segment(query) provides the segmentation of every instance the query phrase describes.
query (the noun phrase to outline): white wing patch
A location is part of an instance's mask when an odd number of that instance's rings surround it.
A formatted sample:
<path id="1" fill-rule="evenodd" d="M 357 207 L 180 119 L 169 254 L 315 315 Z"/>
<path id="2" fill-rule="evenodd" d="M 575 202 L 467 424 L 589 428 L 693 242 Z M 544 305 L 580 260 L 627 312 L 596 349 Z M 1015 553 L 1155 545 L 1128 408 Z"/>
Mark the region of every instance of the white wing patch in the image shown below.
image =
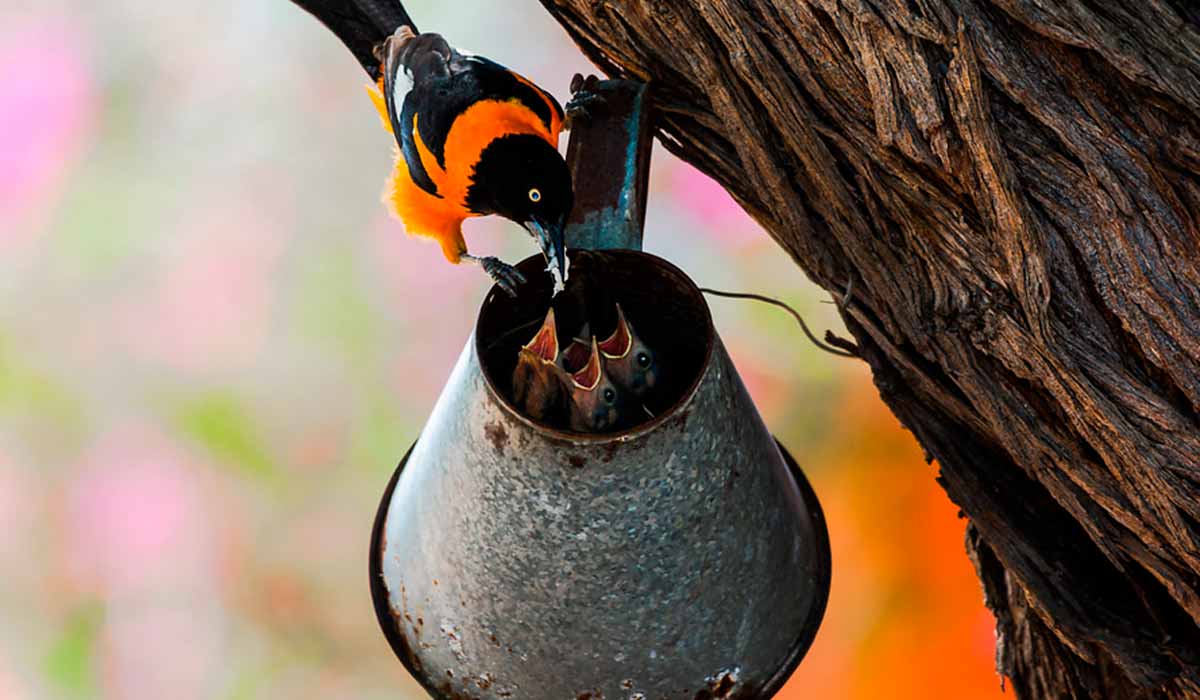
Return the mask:
<path id="1" fill-rule="evenodd" d="M 402 66 L 398 66 L 396 80 L 393 81 L 393 89 L 392 100 L 399 118 L 399 112 L 403 110 L 404 101 L 414 86 L 414 80 L 411 71 Z"/>

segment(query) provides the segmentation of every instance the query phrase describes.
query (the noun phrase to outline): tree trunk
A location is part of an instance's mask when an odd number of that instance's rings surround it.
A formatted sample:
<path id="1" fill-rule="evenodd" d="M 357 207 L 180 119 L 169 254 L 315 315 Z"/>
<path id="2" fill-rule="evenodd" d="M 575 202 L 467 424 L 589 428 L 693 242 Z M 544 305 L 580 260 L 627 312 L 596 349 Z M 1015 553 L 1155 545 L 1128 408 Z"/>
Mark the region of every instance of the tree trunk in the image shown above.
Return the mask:
<path id="1" fill-rule="evenodd" d="M 940 481 L 971 522 L 967 544 L 998 622 L 998 665 L 1020 697 L 1177 698 L 1200 696 L 1200 57 L 1200 9 L 1183 0 L 541 0 L 594 62 L 610 75 L 650 81 L 662 143 L 724 184 L 812 279 L 839 299 L 852 288 L 840 311 L 884 399 L 940 466 Z"/>

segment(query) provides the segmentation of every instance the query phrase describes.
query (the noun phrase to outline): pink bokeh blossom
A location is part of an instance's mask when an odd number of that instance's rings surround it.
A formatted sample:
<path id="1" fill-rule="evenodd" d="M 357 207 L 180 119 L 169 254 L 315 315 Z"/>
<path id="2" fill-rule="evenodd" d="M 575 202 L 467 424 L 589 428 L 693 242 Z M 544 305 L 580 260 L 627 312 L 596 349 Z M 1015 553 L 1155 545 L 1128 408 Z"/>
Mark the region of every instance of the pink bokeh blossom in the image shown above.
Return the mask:
<path id="1" fill-rule="evenodd" d="M 221 677 L 219 665 L 223 616 L 208 601 L 180 596 L 179 600 L 167 605 L 114 606 L 109 608 L 103 637 L 102 680 L 106 696 L 126 700 L 190 700 L 214 696 L 226 679 Z"/>
<path id="2" fill-rule="evenodd" d="M 704 223 L 704 227 L 719 243 L 738 247 L 759 241 L 762 237 L 761 230 L 729 194 L 713 179 L 686 163 L 677 161 L 672 162 L 667 176 L 671 196 L 697 220 Z"/>
<path id="3" fill-rule="evenodd" d="M 149 429 L 127 428 L 107 434 L 85 457 L 77 476 L 68 487 L 63 551 L 76 586 L 100 596 L 120 596 L 133 593 L 190 586 L 212 564 L 212 539 L 197 467 L 185 453 Z"/>
<path id="4" fill-rule="evenodd" d="M 0 697 L 4 700 L 25 700 L 32 697 L 22 680 L 5 661 L 4 657 L 0 656 Z"/>
<path id="5" fill-rule="evenodd" d="M 156 431 L 140 426 L 126 426 L 107 433 L 84 457 L 67 489 L 62 552 L 69 578 L 79 598 L 99 598 L 105 603 L 99 658 L 104 696 L 134 700 L 169 697 L 184 700 L 209 696 L 213 684 L 223 681 L 216 673 L 220 656 L 219 643 L 226 620 L 219 595 L 214 506 L 198 463 Z"/>
<path id="6" fill-rule="evenodd" d="M 405 333 L 402 343 L 393 349 L 391 364 L 395 369 L 395 384 L 412 397 L 433 398 L 453 367 L 468 337 L 475 312 L 488 284 L 485 274 L 475 266 L 466 264 L 454 265 L 446 261 L 437 243 L 429 239 L 409 236 L 400 223 L 381 216 L 379 222 L 372 228 L 371 245 L 378 270 L 384 279 L 388 296 L 385 303 L 397 305 L 402 315 Z M 504 230 L 504 221 L 468 221 L 466 228 L 467 243 L 477 255 L 497 254 L 504 242 L 501 237 L 505 235 L 520 235 L 520 231 Z"/>
<path id="7" fill-rule="evenodd" d="M 5 453 L 0 453 L 0 564 L 11 562 L 16 565 L 15 559 L 23 556 L 28 543 L 29 533 L 33 531 L 36 515 L 35 508 L 42 494 L 35 490 L 33 481 L 28 471 L 20 468 Z M 0 698 L 6 697 L 0 693 Z"/>
<path id="8" fill-rule="evenodd" d="M 17 22 L 0 29 L 0 252 L 10 253 L 14 249 L 29 244 L 37 231 L 44 229 L 46 211 L 60 190 L 63 177 L 86 143 L 97 111 L 95 97 L 82 34 L 75 22 L 64 16 L 52 16 Z"/>
<path id="9" fill-rule="evenodd" d="M 194 370 L 221 364 L 249 361 L 258 351 L 269 328 L 269 320 L 279 262 L 286 243 L 285 227 L 264 213 L 265 207 L 235 202 L 224 207 L 197 212 L 172 233 L 174 251 L 156 273 L 151 289 L 138 288 L 127 302 L 116 309 L 116 325 L 124 328 L 126 338 L 137 354 L 177 369 Z"/>
<path id="10" fill-rule="evenodd" d="M 453 265 L 446 261 L 437 242 L 429 238 L 409 235 L 400 222 L 390 217 L 380 215 L 370 228 L 371 251 L 393 299 L 403 300 L 407 315 L 429 318 L 438 316 L 443 305 L 463 300 L 477 288 L 483 273 L 469 265 Z M 475 249 L 498 246 L 499 241 L 487 241 L 488 236 L 499 235 L 488 222 L 469 221 L 465 227 L 468 244 L 476 254 L 488 254 Z"/>

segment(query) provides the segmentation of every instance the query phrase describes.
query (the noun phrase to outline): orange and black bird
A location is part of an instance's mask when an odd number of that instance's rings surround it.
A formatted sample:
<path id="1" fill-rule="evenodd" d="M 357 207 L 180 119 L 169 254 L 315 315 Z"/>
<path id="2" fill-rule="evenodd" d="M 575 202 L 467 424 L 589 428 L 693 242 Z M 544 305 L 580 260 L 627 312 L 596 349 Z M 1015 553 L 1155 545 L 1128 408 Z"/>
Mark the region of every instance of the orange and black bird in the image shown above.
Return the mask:
<path id="1" fill-rule="evenodd" d="M 556 148 L 567 117 L 554 97 L 527 79 L 489 59 L 455 49 L 438 33 L 421 34 L 398 0 L 292 0 L 330 28 L 352 52 L 372 79 L 371 98 L 398 146 L 394 170 L 385 187 L 383 201 L 411 234 L 435 238 L 450 263 L 476 262 L 510 295 L 524 278 L 515 268 L 495 258 L 470 255 L 460 225 L 471 216 L 499 215 L 520 224 L 536 239 L 555 281 L 556 292 L 562 288 L 567 272 L 563 229 L 575 199 L 569 169 Z M 587 103 L 591 96 L 581 95 L 577 106 Z"/>

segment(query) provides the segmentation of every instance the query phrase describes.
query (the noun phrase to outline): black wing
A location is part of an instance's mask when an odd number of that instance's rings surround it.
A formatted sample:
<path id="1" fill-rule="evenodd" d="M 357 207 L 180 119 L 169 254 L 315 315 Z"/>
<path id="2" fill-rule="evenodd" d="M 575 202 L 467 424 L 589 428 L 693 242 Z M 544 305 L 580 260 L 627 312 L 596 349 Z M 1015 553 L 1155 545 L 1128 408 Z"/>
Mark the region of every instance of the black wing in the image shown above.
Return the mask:
<path id="1" fill-rule="evenodd" d="M 398 125 L 393 117 L 393 126 L 411 177 L 425 191 L 437 195 L 437 189 L 421 162 L 414 140 L 413 126 L 414 116 L 422 142 L 435 157 L 439 165 L 445 169 L 446 138 L 456 119 L 473 105 L 482 100 L 516 100 L 532 111 L 548 130 L 555 116 L 561 121 L 563 111 L 554 98 L 499 64 L 486 58 L 463 54 L 450 47 L 440 35 L 424 34 L 413 39 L 401 54 L 398 69 L 407 71 L 412 87 L 404 98 Z M 390 113 L 395 114 L 394 92 L 388 96 Z"/>
<path id="2" fill-rule="evenodd" d="M 454 77 L 451 73 L 451 65 L 456 53 L 440 34 L 428 33 L 410 38 L 393 58 L 389 56 L 389 64 L 385 65 L 384 88 L 386 105 L 393 132 L 405 160 L 410 178 L 422 189 L 434 196 L 441 198 L 436 185 L 429 176 L 416 147 L 413 129 L 414 117 L 417 117 L 416 101 L 409 99 L 416 84 L 446 86 L 454 83 Z M 400 106 L 396 104 L 398 81 L 403 81 L 408 89 Z M 419 122 L 425 121 L 426 115 L 423 111 Z M 425 129 L 419 126 L 423 139 Z"/>
<path id="3" fill-rule="evenodd" d="M 374 81 L 380 76 L 380 60 L 374 56 L 374 49 L 401 26 L 408 25 L 416 32 L 416 27 L 399 0 L 292 0 L 295 4 L 309 12 L 329 28 L 346 45 Z"/>

